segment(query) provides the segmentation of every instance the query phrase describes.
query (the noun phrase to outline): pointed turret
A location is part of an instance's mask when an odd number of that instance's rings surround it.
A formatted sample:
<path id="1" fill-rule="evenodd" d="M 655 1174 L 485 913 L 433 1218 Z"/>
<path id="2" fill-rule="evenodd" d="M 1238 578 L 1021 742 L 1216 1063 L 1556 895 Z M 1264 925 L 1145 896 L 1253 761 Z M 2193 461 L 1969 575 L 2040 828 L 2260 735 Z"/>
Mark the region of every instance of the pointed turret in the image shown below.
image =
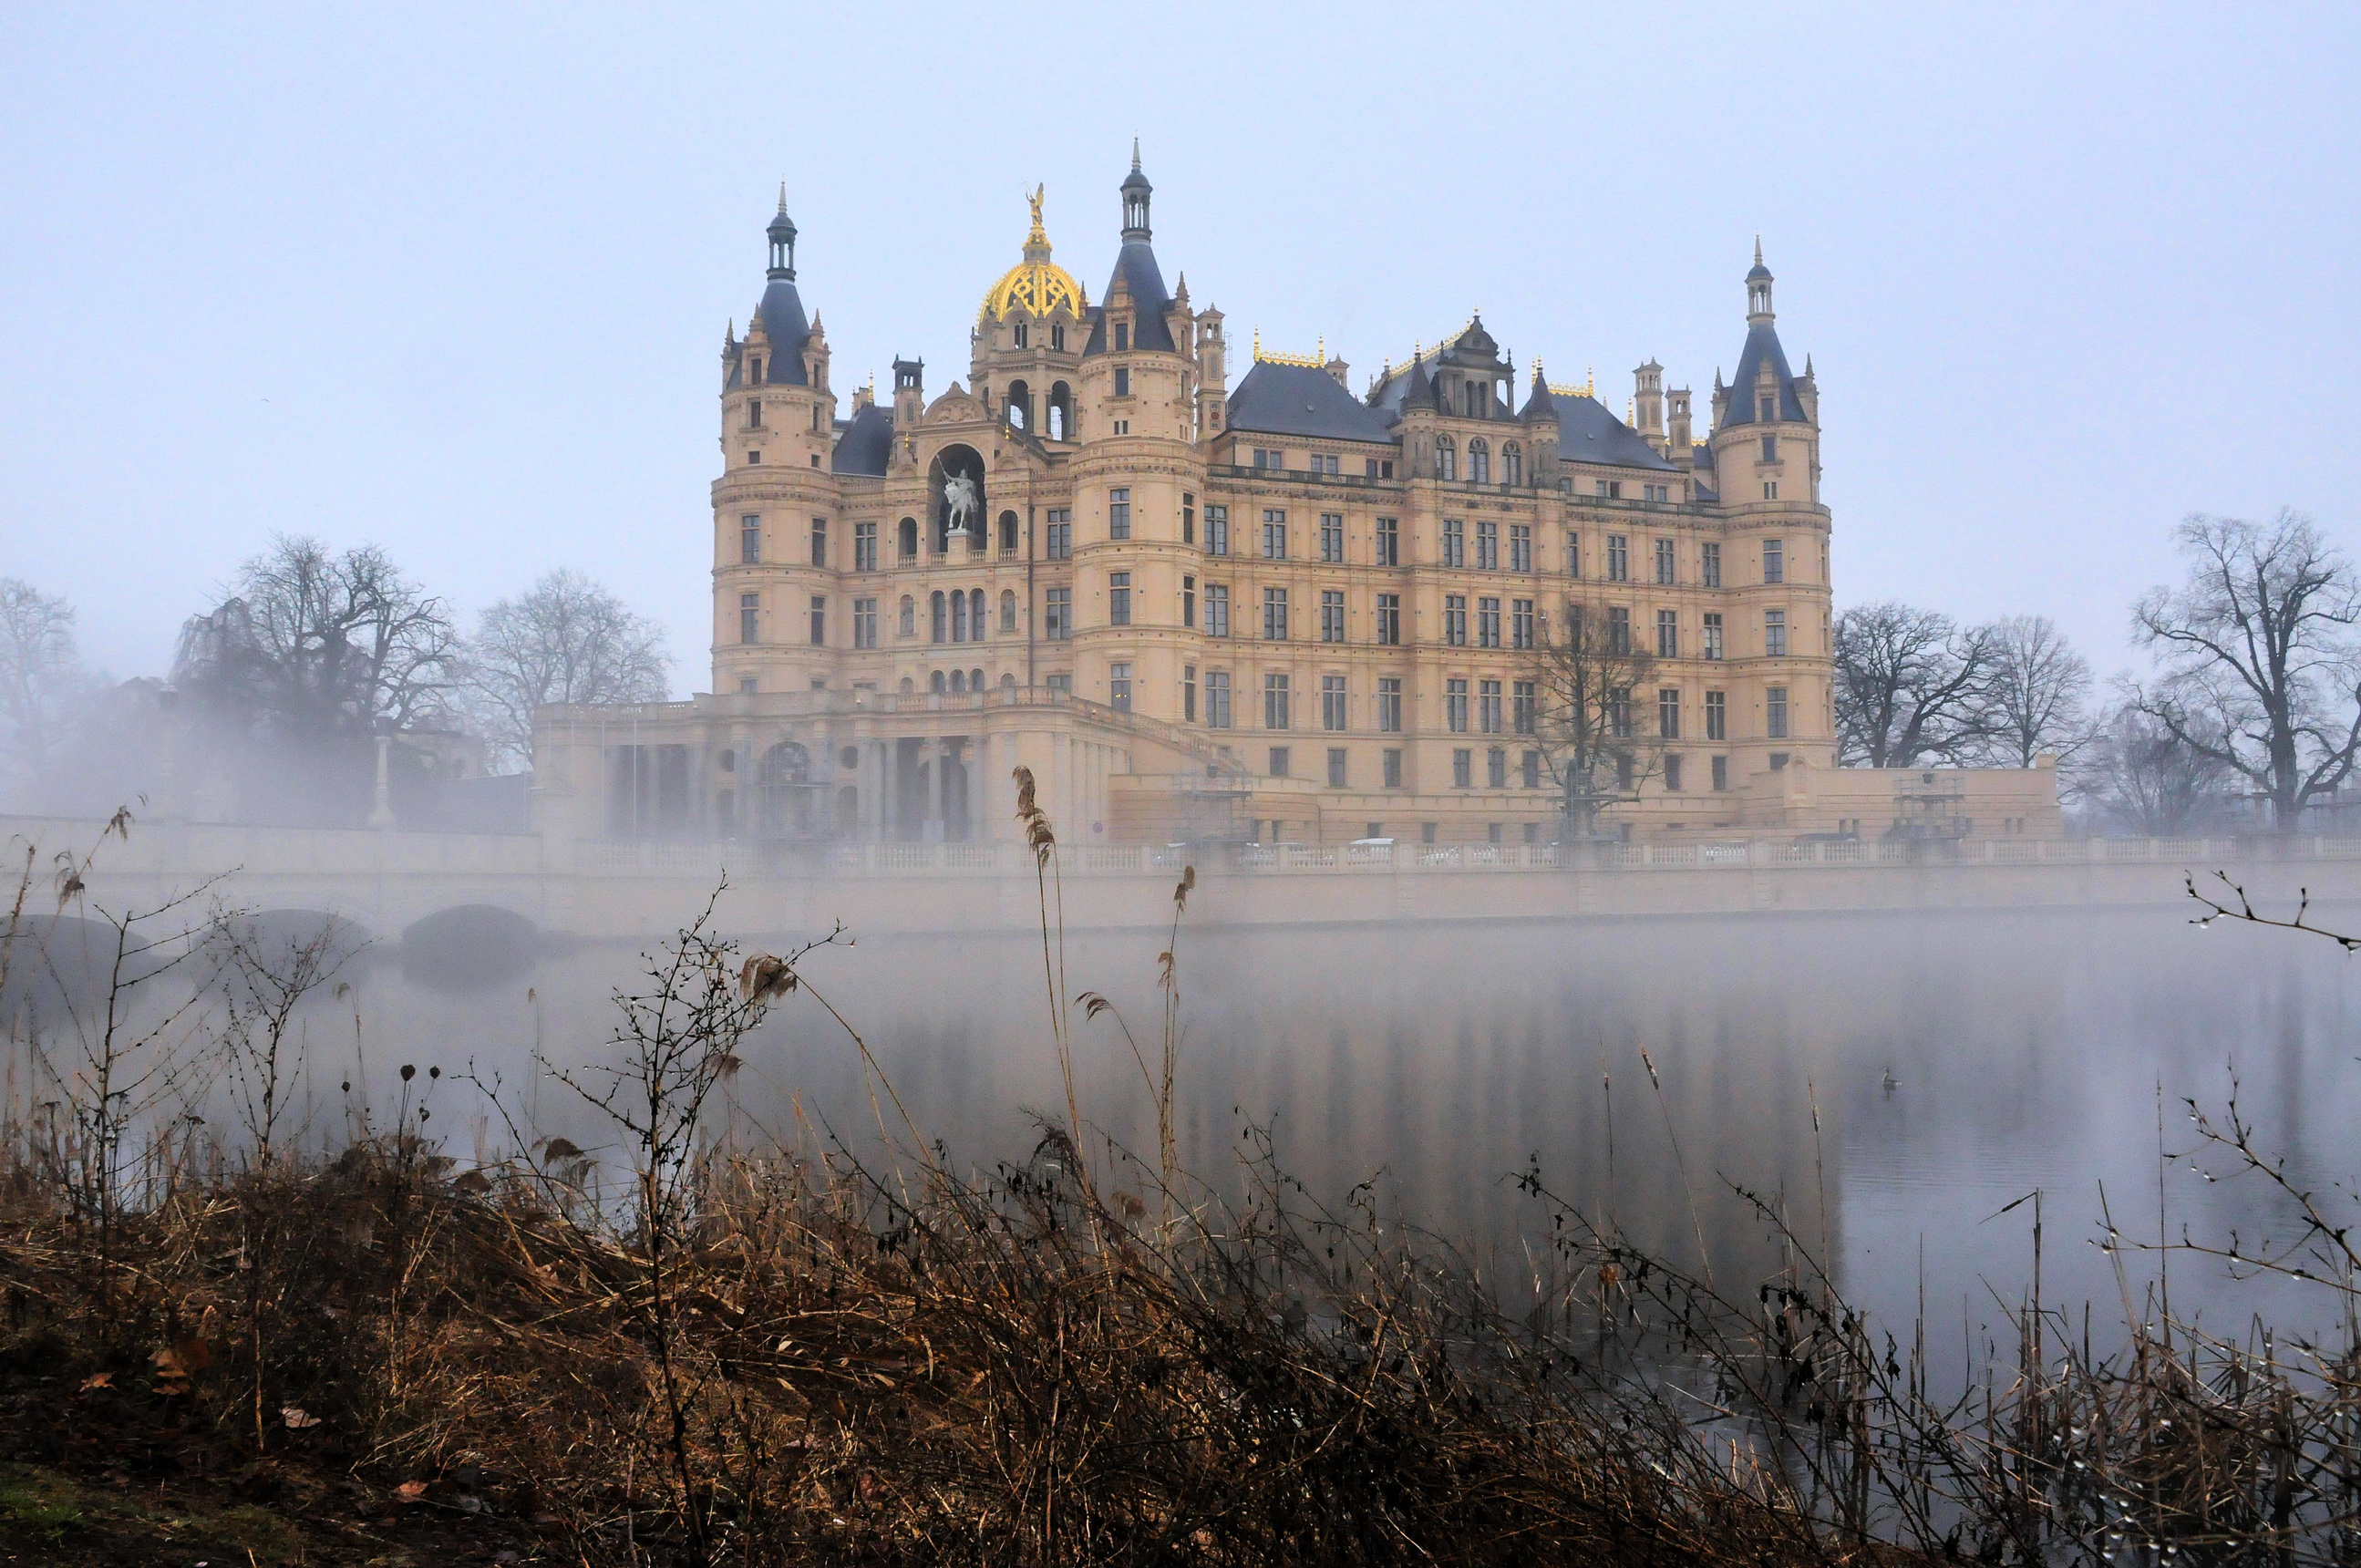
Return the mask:
<path id="1" fill-rule="evenodd" d="M 810 331 L 796 284 L 795 250 L 798 231 L 787 213 L 783 181 L 777 211 L 766 227 L 769 253 L 766 287 L 755 313 L 769 341 L 760 377 L 753 376 L 751 361 L 731 385 L 809 385 L 803 352 Z"/>
<path id="2" fill-rule="evenodd" d="M 1763 263 L 1758 237 L 1753 266 L 1746 276 L 1748 333 L 1734 377 L 1724 392 L 1718 370 L 1715 406 L 1717 430 L 1749 423 L 1810 422 L 1775 329 L 1773 304 L 1773 275 Z"/>
<path id="3" fill-rule="evenodd" d="M 1100 308 L 1093 312 L 1093 327 L 1084 355 L 1138 350 L 1172 353 L 1176 347 L 1166 314 L 1172 302 L 1150 244 L 1149 205 L 1152 187 L 1139 166 L 1137 141 L 1131 170 L 1119 187 L 1123 214 L 1122 246 Z M 1115 305 L 1119 292 L 1124 297 L 1121 310 Z"/>

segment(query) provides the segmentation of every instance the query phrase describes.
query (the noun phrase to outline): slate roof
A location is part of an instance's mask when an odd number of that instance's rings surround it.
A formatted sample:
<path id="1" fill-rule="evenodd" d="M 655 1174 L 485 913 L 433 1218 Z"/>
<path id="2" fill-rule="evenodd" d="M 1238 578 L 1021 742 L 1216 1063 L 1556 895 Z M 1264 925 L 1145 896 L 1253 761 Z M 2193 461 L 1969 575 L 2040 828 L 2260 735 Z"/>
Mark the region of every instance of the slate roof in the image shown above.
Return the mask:
<path id="1" fill-rule="evenodd" d="M 811 332 L 793 280 L 775 278 L 769 282 L 756 309 L 771 344 L 765 372 L 765 384 L 806 385 L 809 383 L 803 361 L 803 350 Z M 730 371 L 727 388 L 733 390 L 743 384 L 744 368 L 742 354 Z"/>
<path id="2" fill-rule="evenodd" d="M 843 424 L 831 457 L 832 473 L 882 477 L 887 471 L 893 442 L 893 422 L 890 408 L 873 403 L 858 411 L 851 421 Z"/>
<path id="3" fill-rule="evenodd" d="M 1388 420 L 1356 398 L 1323 368 L 1257 361 L 1228 399 L 1226 421 L 1230 429 L 1329 440 L 1392 444 L 1394 439 Z"/>
<path id="4" fill-rule="evenodd" d="M 1766 363 L 1773 371 L 1779 394 L 1779 419 L 1784 422 L 1804 422 L 1806 417 L 1794 386 L 1795 379 L 1773 326 L 1767 321 L 1750 327 L 1736 374 L 1730 384 L 1731 394 L 1722 423 L 1725 427 L 1758 422 L 1758 378 Z"/>
<path id="5" fill-rule="evenodd" d="M 1545 392 L 1559 417 L 1560 428 L 1558 448 L 1561 460 L 1664 470 L 1675 467 L 1594 397 Z"/>
<path id="6" fill-rule="evenodd" d="M 1173 352 L 1176 347 L 1164 314 L 1171 302 L 1150 244 L 1143 240 L 1124 243 L 1100 305 L 1092 309 L 1093 330 L 1084 350 L 1085 356 L 1107 352 L 1104 302 L 1115 294 L 1118 281 L 1128 290 L 1133 308 L 1132 346 L 1137 349 Z"/>
<path id="7" fill-rule="evenodd" d="M 1367 406 L 1389 424 L 1398 421 L 1407 406 L 1433 406 L 1434 395 L 1432 378 L 1422 367 L 1423 360 L 1412 362 L 1394 370 L 1369 396 Z"/>

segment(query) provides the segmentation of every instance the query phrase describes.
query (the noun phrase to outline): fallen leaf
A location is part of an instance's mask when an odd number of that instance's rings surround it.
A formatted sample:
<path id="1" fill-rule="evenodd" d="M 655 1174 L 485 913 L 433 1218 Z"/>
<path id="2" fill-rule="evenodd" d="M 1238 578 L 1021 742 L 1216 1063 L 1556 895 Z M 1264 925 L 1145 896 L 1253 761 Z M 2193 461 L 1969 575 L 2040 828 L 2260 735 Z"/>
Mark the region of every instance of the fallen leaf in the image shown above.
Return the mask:
<path id="1" fill-rule="evenodd" d="M 82 1391 L 112 1387 L 112 1371 L 102 1371 L 85 1379 L 81 1386 Z"/>
<path id="2" fill-rule="evenodd" d="M 428 1486 L 426 1482 L 414 1480 L 401 1484 L 396 1489 L 396 1497 L 399 1501 L 405 1504 L 415 1503 L 423 1499 Z"/>
<path id="3" fill-rule="evenodd" d="M 282 1408 L 281 1414 L 285 1426 L 291 1430 L 305 1430 L 322 1424 L 322 1419 L 312 1415 L 300 1407 L 291 1405 Z"/>

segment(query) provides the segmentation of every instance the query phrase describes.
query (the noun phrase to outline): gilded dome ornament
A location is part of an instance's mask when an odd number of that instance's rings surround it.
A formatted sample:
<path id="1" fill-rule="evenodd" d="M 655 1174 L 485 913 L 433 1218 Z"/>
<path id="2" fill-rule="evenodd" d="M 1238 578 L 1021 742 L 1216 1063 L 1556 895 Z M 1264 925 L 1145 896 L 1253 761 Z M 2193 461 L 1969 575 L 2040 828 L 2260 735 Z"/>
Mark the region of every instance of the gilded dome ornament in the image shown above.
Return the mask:
<path id="1" fill-rule="evenodd" d="M 985 295 L 978 321 L 1002 320 L 1016 310 L 1037 318 L 1047 318 L 1061 307 L 1080 321 L 1087 310 L 1085 292 L 1073 277 L 1050 260 L 1051 249 L 1041 217 L 1045 188 L 1039 186 L 1027 198 L 1031 210 L 1031 227 L 1023 248 L 1023 260 L 1002 276 Z"/>

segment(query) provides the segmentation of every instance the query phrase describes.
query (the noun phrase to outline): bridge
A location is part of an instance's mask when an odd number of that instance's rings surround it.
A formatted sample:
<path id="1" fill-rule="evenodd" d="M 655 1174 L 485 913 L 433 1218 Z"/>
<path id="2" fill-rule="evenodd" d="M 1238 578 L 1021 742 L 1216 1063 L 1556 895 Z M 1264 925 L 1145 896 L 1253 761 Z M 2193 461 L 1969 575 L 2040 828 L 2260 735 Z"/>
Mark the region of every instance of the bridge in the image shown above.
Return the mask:
<path id="1" fill-rule="evenodd" d="M 1601 847 L 1568 860 L 1555 846 L 1393 843 L 1265 848 L 1102 845 L 1060 848 L 1049 869 L 1071 929 L 1158 928 L 1170 920 L 1172 886 L 1186 863 L 1199 872 L 1191 923 L 1243 926 L 1412 921 L 1610 920 L 1702 914 L 1803 915 L 1819 911 L 2185 905 L 2184 874 L 2226 871 L 2263 899 L 2361 903 L 2361 838 L 2296 837 L 2260 839 L 1982 840 L 1922 844 L 1722 839 Z M 980 933 L 1033 928 L 1041 917 L 1036 863 L 1022 845 L 994 843 L 864 843 L 808 848 L 686 842 L 581 841 L 535 836 L 269 828 L 168 820 L 134 821 L 126 839 L 106 837 L 100 820 L 0 816 L 0 843 L 47 888 L 64 852 L 86 866 L 84 900 L 106 907 L 149 906 L 207 883 L 205 897 L 252 914 L 337 916 L 381 941 L 650 940 L 684 925 L 726 879 L 722 919 L 730 931 L 772 938 L 824 931 L 840 920 L 858 933 Z"/>

